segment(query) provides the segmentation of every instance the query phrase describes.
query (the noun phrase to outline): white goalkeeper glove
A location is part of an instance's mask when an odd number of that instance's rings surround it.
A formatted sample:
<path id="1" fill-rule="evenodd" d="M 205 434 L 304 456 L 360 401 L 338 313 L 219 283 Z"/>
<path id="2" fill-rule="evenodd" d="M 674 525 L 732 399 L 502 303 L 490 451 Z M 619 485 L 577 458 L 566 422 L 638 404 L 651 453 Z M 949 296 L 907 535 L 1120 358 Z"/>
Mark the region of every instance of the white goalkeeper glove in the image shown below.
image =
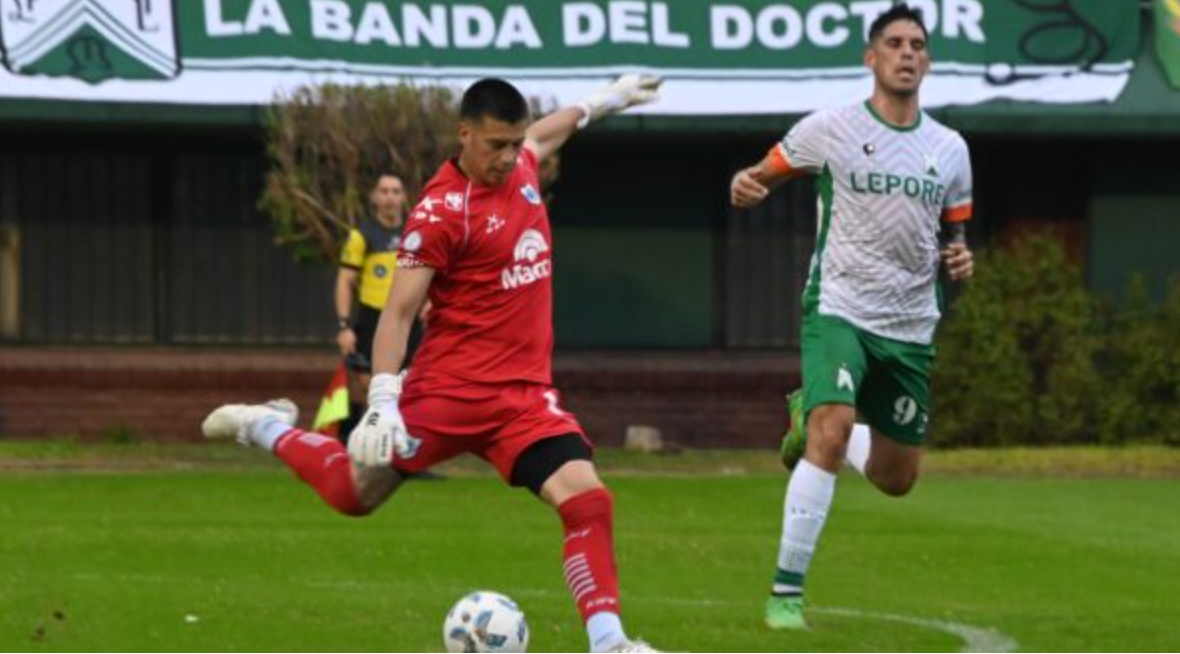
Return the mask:
<path id="1" fill-rule="evenodd" d="M 417 451 L 417 441 L 409 436 L 398 408 L 402 376 L 383 373 L 374 376 L 370 383 L 367 411 L 349 437 L 348 452 L 353 464 L 359 467 L 389 467 L 395 458 L 411 458 Z"/>
<path id="2" fill-rule="evenodd" d="M 659 76 L 628 74 L 620 77 L 610 85 L 594 93 L 577 104 L 582 110 L 584 115 L 577 125 L 580 130 L 585 127 L 593 120 L 597 120 L 605 116 L 623 111 L 631 107 L 653 102 L 659 99 L 659 91 L 663 81 Z"/>

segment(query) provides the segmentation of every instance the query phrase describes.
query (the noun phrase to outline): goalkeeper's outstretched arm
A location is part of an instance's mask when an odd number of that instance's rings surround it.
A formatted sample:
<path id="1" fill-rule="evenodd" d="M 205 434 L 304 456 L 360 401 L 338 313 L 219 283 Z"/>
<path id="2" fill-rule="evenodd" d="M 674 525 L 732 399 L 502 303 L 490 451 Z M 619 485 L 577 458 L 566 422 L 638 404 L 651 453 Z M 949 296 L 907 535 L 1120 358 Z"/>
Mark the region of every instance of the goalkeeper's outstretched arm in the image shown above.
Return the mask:
<path id="1" fill-rule="evenodd" d="M 543 159 L 558 151 L 573 134 L 593 121 L 625 110 L 632 107 L 658 100 L 662 79 L 653 76 L 639 75 L 624 75 L 613 83 L 572 106 L 561 109 L 537 121 L 527 131 L 525 145 L 537 155 L 538 159 Z"/>
<path id="2" fill-rule="evenodd" d="M 526 134 L 525 146 L 534 152 L 540 161 L 557 152 L 564 144 L 578 129 L 578 125 L 584 115 L 582 111 L 577 105 L 561 109 L 546 116 L 530 126 Z"/>

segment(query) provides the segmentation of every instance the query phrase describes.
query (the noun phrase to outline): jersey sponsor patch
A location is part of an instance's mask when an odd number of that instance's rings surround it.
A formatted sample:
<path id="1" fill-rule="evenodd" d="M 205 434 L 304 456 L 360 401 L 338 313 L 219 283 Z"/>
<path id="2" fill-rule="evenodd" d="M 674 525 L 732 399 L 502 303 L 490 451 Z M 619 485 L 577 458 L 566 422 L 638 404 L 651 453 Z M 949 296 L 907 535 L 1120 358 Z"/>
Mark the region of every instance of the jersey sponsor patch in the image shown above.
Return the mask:
<path id="1" fill-rule="evenodd" d="M 534 283 L 542 279 L 548 278 L 552 273 L 552 263 L 547 254 L 550 249 L 543 234 L 537 230 L 529 229 L 524 232 L 519 239 L 514 249 L 515 264 L 504 269 L 501 276 L 503 290 L 511 290 Z"/>

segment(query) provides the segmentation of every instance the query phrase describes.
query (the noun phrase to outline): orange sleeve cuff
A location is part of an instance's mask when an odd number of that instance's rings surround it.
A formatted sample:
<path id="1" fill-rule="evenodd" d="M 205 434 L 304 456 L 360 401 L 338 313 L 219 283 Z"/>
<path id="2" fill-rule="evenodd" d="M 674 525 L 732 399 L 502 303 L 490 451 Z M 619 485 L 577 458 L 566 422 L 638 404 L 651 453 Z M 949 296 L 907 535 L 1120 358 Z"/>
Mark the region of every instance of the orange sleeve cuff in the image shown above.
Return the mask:
<path id="1" fill-rule="evenodd" d="M 786 177 L 792 176 L 795 172 L 794 168 L 783 153 L 783 147 L 777 144 L 772 147 L 768 153 L 767 159 L 774 173 L 781 176 Z"/>
<path id="2" fill-rule="evenodd" d="M 973 216 L 973 204 L 969 203 L 964 205 L 945 209 L 942 215 L 942 221 L 949 223 L 959 223 L 969 221 Z"/>

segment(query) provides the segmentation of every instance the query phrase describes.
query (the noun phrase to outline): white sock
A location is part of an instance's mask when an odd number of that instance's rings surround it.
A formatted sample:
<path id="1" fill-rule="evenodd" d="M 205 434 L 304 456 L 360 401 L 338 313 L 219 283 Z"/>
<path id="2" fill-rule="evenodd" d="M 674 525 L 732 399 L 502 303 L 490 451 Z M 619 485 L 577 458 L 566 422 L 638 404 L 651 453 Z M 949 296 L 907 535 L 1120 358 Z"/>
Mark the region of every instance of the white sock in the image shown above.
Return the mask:
<path id="1" fill-rule="evenodd" d="M 292 426 L 274 417 L 267 417 L 253 422 L 248 428 L 249 437 L 252 443 L 259 448 L 270 452 L 274 452 L 274 447 L 279 438 L 292 430 Z"/>
<path id="2" fill-rule="evenodd" d="M 846 452 L 846 464 L 864 476 L 870 454 L 872 441 L 871 436 L 871 430 L 867 425 L 855 423 Z"/>
<path id="3" fill-rule="evenodd" d="M 607 652 L 626 641 L 627 637 L 623 629 L 621 620 L 618 614 L 607 612 L 599 612 L 590 617 L 586 623 L 586 627 L 590 642 L 590 652 Z"/>
<path id="4" fill-rule="evenodd" d="M 790 479 L 786 494 L 783 529 L 778 560 L 778 567 L 772 591 L 776 595 L 802 594 L 804 580 L 833 499 L 836 475 L 823 470 L 803 459 L 796 467 Z"/>

